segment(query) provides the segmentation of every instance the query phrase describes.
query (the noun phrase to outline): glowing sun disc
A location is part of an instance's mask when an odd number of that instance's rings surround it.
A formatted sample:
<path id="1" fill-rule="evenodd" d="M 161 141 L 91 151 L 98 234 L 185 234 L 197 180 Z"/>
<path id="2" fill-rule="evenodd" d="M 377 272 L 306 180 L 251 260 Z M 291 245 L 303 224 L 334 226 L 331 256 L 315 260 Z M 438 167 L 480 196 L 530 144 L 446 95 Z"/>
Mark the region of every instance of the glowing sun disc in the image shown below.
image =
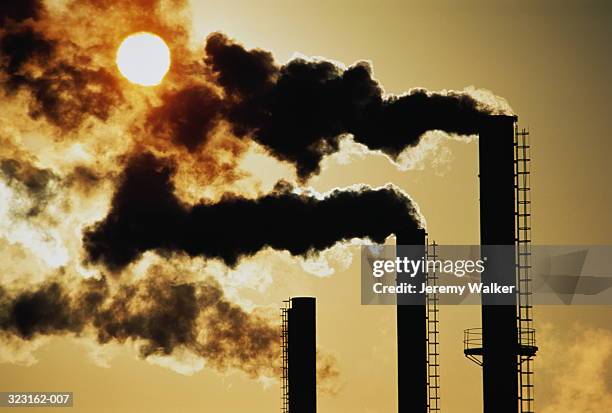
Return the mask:
<path id="1" fill-rule="evenodd" d="M 144 32 L 140 32 L 127 36 L 118 48 L 116 58 L 116 63 L 122 75 L 133 83 L 145 86 L 152 86 L 157 85 L 161 82 L 168 71 L 170 66 L 170 52 L 168 47 L 162 38 L 152 33 Z"/>

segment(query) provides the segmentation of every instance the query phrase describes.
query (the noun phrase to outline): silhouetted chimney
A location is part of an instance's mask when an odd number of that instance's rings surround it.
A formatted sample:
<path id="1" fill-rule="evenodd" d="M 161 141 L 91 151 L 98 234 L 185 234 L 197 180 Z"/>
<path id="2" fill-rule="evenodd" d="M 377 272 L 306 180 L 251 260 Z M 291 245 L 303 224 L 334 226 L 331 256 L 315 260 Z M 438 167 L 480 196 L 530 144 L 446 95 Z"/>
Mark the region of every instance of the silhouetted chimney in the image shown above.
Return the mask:
<path id="1" fill-rule="evenodd" d="M 427 353 L 426 317 L 425 294 L 411 294 L 409 295 L 397 295 L 397 323 L 398 409 L 398 413 L 427 413 Z M 418 260 L 422 258 L 425 252 L 426 235 L 425 230 L 415 231 L 413 227 L 404 231 L 396 232 L 397 256 L 406 256 L 410 259 Z M 407 281 L 418 286 L 419 292 L 421 283 L 425 281 L 425 273 L 421 273 L 412 278 L 401 279 L 398 274 L 398 282 Z M 423 246 L 405 248 L 401 246 Z"/>
<path id="2" fill-rule="evenodd" d="M 479 132 L 480 222 L 480 232 L 483 258 L 495 253 L 495 270 L 485 270 L 482 275 L 482 282 L 487 284 L 493 282 L 508 285 L 516 285 L 515 254 L 515 235 L 514 130 L 515 116 L 491 116 L 484 121 Z M 503 305 L 490 305 L 490 300 L 497 297 L 482 296 L 483 377 L 483 404 L 485 413 L 513 413 L 518 411 L 517 330 L 517 318 L 516 295 L 511 294 L 504 298 Z M 489 245 L 502 245 L 510 246 L 502 251 L 498 249 L 493 252 Z"/>
<path id="3" fill-rule="evenodd" d="M 291 305 L 288 310 L 288 387 L 289 413 L 315 413 L 317 409 L 316 382 L 316 299 L 312 297 L 297 297 L 291 299 Z"/>

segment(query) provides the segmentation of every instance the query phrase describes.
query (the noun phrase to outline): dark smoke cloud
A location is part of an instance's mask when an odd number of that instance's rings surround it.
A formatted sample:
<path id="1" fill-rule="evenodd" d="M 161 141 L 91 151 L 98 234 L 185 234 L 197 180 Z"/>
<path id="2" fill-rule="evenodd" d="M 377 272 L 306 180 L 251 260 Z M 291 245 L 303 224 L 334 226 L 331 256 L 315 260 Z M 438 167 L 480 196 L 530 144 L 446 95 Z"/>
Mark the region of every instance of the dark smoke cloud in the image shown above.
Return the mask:
<path id="1" fill-rule="evenodd" d="M 66 195 L 66 191 L 73 191 L 81 195 L 88 196 L 98 189 L 105 179 L 110 179 L 109 175 L 103 175 L 85 165 L 77 165 L 69 169 L 65 174 L 61 175 L 52 169 L 40 167 L 36 161 L 21 153 L 16 153 L 9 157 L 4 158 L 0 157 L 0 182 L 12 189 L 14 199 L 6 204 L 9 219 L 13 221 L 26 220 L 31 222 L 38 217 L 52 219 L 45 224 L 53 222 L 57 217 L 57 209 L 51 214 L 48 206 L 53 205 L 61 207 L 62 211 L 68 212 L 72 208 L 70 200 Z"/>
<path id="2" fill-rule="evenodd" d="M 322 199 L 293 193 L 285 188 L 279 188 L 274 192 L 254 200 L 228 194 L 216 204 L 201 203 L 194 206 L 185 205 L 174 195 L 174 186 L 171 180 L 175 166 L 146 153 L 132 159 L 126 169 L 121 183 L 113 198 L 111 210 L 105 219 L 87 230 L 84 237 L 85 247 L 92 262 L 101 263 L 114 270 L 120 269 L 136 259 L 145 251 L 152 250 L 184 252 L 191 256 L 219 258 L 229 265 L 234 265 L 240 257 L 251 255 L 266 247 L 288 251 L 294 255 L 303 255 L 330 247 L 340 241 L 355 238 L 368 238 L 376 242 L 383 242 L 385 238 L 401 228 L 416 228 L 420 225 L 414 207 L 406 196 L 391 187 L 344 191 L 336 190 Z"/>
<path id="3" fill-rule="evenodd" d="M 205 49 L 207 56 L 205 61 L 216 75 L 218 83 L 232 96 L 249 98 L 266 93 L 274 86 L 279 70 L 275 63 L 271 53 L 258 49 L 247 51 L 240 45 L 232 42 L 222 33 L 213 33 L 207 37 Z"/>
<path id="4" fill-rule="evenodd" d="M 206 140 L 216 127 L 220 119 L 222 100 L 210 86 L 202 85 L 193 85 L 179 90 L 167 92 L 161 97 L 162 103 L 150 111 L 147 117 L 147 128 L 149 133 L 156 138 L 174 142 L 177 145 L 183 146 L 191 151 L 198 149 Z"/>
<path id="5" fill-rule="evenodd" d="M 15 87 L 23 80 L 20 75 L 20 71 L 26 63 L 44 64 L 44 62 L 50 59 L 54 53 L 56 46 L 56 42 L 48 39 L 40 32 L 29 26 L 18 26 L 18 27 L 4 34 L 0 40 L 0 49 L 1 55 L 4 61 L 4 70 L 10 76 L 8 83 L 10 87 Z"/>
<path id="6" fill-rule="evenodd" d="M 20 0 L 16 1 L 4 0 L 0 4 L 0 24 L 4 25 L 10 22 L 21 22 L 27 19 L 37 19 L 44 13 L 44 6 L 40 0 Z"/>
<path id="7" fill-rule="evenodd" d="M 0 174 L 6 181 L 10 185 L 17 183 L 21 183 L 31 194 L 36 195 L 48 192 L 49 183 L 53 180 L 58 178 L 48 169 L 42 169 L 36 167 L 30 163 L 16 159 L 0 159 Z"/>
<path id="8" fill-rule="evenodd" d="M 49 38 L 42 29 L 36 28 L 22 17 L 38 17 L 41 9 L 37 6 L 29 7 L 14 6 L 2 11 L 1 20 L 10 20 L 10 24 L 0 30 L 0 74 L 5 78 L 1 86 L 10 96 L 23 89 L 29 93 L 30 116 L 34 119 L 43 118 L 63 131 L 67 131 L 77 128 L 90 116 L 102 120 L 107 120 L 113 109 L 121 103 L 123 98 L 117 77 L 104 68 L 94 66 L 87 52 L 77 50 L 72 43 Z M 24 21 L 18 24 L 14 21 Z"/>
<path id="9" fill-rule="evenodd" d="M 276 157 L 294 164 L 300 177 L 305 178 L 318 172 L 323 157 L 338 150 L 340 138 L 345 134 L 352 134 L 355 140 L 373 150 L 380 150 L 394 158 L 408 147 L 417 145 L 422 135 L 427 131 L 438 130 L 463 135 L 476 134 L 480 120 L 491 112 L 467 93 L 451 92 L 444 94 L 430 93 L 420 88 L 400 96 L 385 96 L 382 88 L 373 77 L 369 62 L 359 62 L 344 70 L 332 62 L 295 59 L 282 66 L 276 65 L 270 53 L 260 50 L 247 50 L 220 33 L 214 33 L 208 37 L 205 48 L 206 62 L 216 82 L 223 87 L 227 95 L 226 114 L 237 136 L 248 135 L 264 146 Z"/>
<path id="10" fill-rule="evenodd" d="M 11 297 L 6 291 L 0 289 L 0 328 L 13 333 L 25 339 L 30 339 L 39 334 L 45 335 L 81 331 L 84 324 L 80 313 L 76 313 L 71 309 L 69 296 L 62 286 L 56 282 L 50 282 L 43 285 L 37 290 L 24 292 L 15 297 Z"/>
<path id="11" fill-rule="evenodd" d="M 105 278 L 82 280 L 70 285 L 59 279 L 48 281 L 35 289 L 12 293 L 0 287 L 0 330 L 27 340 L 43 335 L 85 335 L 93 332 L 100 343 L 134 341 L 139 343 L 141 355 L 145 357 L 153 355 L 170 355 L 179 348 L 186 349 L 207 360 L 207 365 L 222 370 L 229 368 L 238 368 L 252 375 L 275 374 L 279 364 L 278 328 L 260 316 L 246 312 L 240 307 L 228 301 L 218 283 L 211 278 L 197 282 L 175 281 L 161 269 L 153 267 L 147 277 L 130 284 L 113 286 Z"/>
<path id="12" fill-rule="evenodd" d="M 49 169 L 39 168 L 31 163 L 24 160 L 6 158 L 0 160 L 0 178 L 10 187 L 19 192 L 24 194 L 31 201 L 24 211 L 20 211 L 25 217 L 30 218 L 37 216 L 45 209 L 51 199 L 55 197 L 55 189 L 60 178 Z M 23 206 L 27 203 L 21 202 Z"/>
<path id="13" fill-rule="evenodd" d="M 105 178 L 106 180 L 111 176 L 101 174 L 92 168 L 84 165 L 77 165 L 64 179 L 64 185 L 68 187 L 73 187 L 85 195 L 90 195 L 96 191 Z"/>

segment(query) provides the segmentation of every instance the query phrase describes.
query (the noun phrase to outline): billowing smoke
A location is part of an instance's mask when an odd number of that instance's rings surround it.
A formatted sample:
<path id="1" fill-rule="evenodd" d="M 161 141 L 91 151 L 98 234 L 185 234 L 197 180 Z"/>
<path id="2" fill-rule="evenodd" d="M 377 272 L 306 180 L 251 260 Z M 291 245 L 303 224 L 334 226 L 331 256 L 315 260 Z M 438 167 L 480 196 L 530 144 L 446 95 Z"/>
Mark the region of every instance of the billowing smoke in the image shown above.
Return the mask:
<path id="1" fill-rule="evenodd" d="M 143 358 L 154 355 L 168 356 L 180 348 L 205 359 L 208 365 L 222 371 L 231 368 L 240 369 L 251 375 L 275 375 L 279 366 L 279 331 L 277 325 L 261 315 L 246 312 L 240 307 L 228 301 L 218 283 L 211 278 L 200 281 L 187 281 L 173 278 L 158 268 L 153 267 L 145 278 L 126 284 L 113 284 L 104 278 L 67 282 L 59 277 L 47 281 L 36 288 L 19 291 L 8 291 L 0 287 L 0 330 L 26 340 L 31 340 L 43 335 L 93 335 L 99 343 L 117 342 L 122 343 L 130 341 L 138 345 Z"/>
<path id="2" fill-rule="evenodd" d="M 252 139 L 264 147 L 270 155 L 294 165 L 300 179 L 304 180 L 319 172 L 322 158 L 339 150 L 341 139 L 348 135 L 371 150 L 380 151 L 395 159 L 407 148 L 416 146 L 425 132 L 437 130 L 459 135 L 475 135 L 484 117 L 507 110 L 493 105 L 491 101 L 484 102 L 476 91 L 462 91 L 430 92 L 424 89 L 413 89 L 402 95 L 387 95 L 373 75 L 371 65 L 363 60 L 345 68 L 326 60 L 294 59 L 283 65 L 276 64 L 271 53 L 260 49 L 249 50 L 220 33 L 212 33 L 206 40 L 204 61 L 197 76 L 186 78 L 179 86 L 163 93 L 159 104 L 149 110 L 143 130 L 148 136 L 168 142 L 194 153 L 208 149 L 204 147 L 222 127 L 224 134 L 244 139 Z"/>
<path id="3" fill-rule="evenodd" d="M 62 4 L 55 4 L 41 0 L 22 0 L 18 1 L 4 1 L 0 6 L 0 79 L 2 91 L 11 97 L 23 92 L 28 102 L 30 118 L 44 119 L 65 135 L 78 129 L 89 119 L 107 121 L 119 107 L 126 103 L 125 86 L 114 65 L 116 47 L 122 38 L 133 32 L 144 30 L 154 31 L 165 37 L 172 46 L 175 59 L 185 59 L 188 27 L 181 21 L 174 19 L 176 11 L 185 7 L 185 0 L 148 0 L 126 1 L 94 0 L 71 0 Z M 179 72 L 182 61 L 173 64 Z M 179 46 L 175 46 L 175 42 L 184 42 Z M 96 15 L 95 22 L 89 20 Z"/>
<path id="4" fill-rule="evenodd" d="M 6 79 L 3 83 L 4 90 L 10 95 L 23 90 L 30 94 L 30 116 L 35 119 L 42 117 L 52 124 L 66 131 L 76 128 L 89 116 L 102 120 L 108 119 L 112 110 L 122 101 L 122 95 L 117 78 L 105 68 L 95 66 L 88 55 L 63 44 L 61 40 L 49 38 L 42 30 L 37 29 L 31 20 L 39 17 L 41 8 L 37 2 L 28 1 L 31 7 L 20 6 L 6 7 L 1 18 L 6 24 L 0 32 L 0 72 Z"/>
<path id="5" fill-rule="evenodd" d="M 226 96 L 226 115 L 236 136 L 248 135 L 267 148 L 273 156 L 295 164 L 299 177 L 306 178 L 319 171 L 322 157 L 339 150 L 339 139 L 346 134 L 352 134 L 355 140 L 372 150 L 380 150 L 395 159 L 406 147 L 417 145 L 421 136 L 428 131 L 437 130 L 462 135 L 476 134 L 482 118 L 491 114 L 494 109 L 481 103 L 466 92 L 431 93 L 423 89 L 416 89 L 399 96 L 385 96 L 381 85 L 373 78 L 370 63 L 360 62 L 344 69 L 330 61 L 295 59 L 284 65 L 276 65 L 270 53 L 260 50 L 246 50 L 219 32 L 208 36 L 205 48 L 207 65 L 215 81 L 224 89 Z"/>
<path id="6" fill-rule="evenodd" d="M 203 138 L 212 133 L 220 120 L 221 106 L 221 99 L 212 89 L 204 85 L 193 85 L 183 89 L 166 93 L 162 97 L 163 104 L 157 107 L 152 108 L 147 117 L 147 130 L 153 136 L 172 142 L 177 145 L 181 145 L 192 151 L 196 150 L 203 141 Z"/>
<path id="7" fill-rule="evenodd" d="M 275 62 L 271 53 L 260 49 L 248 50 L 219 32 L 208 35 L 202 51 L 188 48 L 190 28 L 182 15 L 185 0 L 72 0 L 62 1 L 22 0 L 0 2 L 0 190 L 6 205 L 0 204 L 0 240 L 20 251 L 21 259 L 3 249 L 0 260 L 14 264 L 11 278 L 25 282 L 23 264 L 45 257 L 28 271 L 46 279 L 35 289 L 0 288 L 0 331 L 29 341 L 41 335 L 94 335 L 100 343 L 135 341 L 144 356 L 169 355 L 181 347 L 207 360 L 207 364 L 222 369 L 235 367 L 255 375 L 278 367 L 278 330 L 273 324 L 232 304 L 214 281 L 184 281 L 155 271 L 135 281 L 124 268 L 147 252 L 219 259 L 230 266 L 265 248 L 285 250 L 295 255 L 308 255 L 356 237 L 380 242 L 397 231 L 421 227 L 418 211 L 406 194 L 393 187 L 336 190 L 323 197 L 300 191 L 283 181 L 270 193 L 249 187 L 260 196 L 254 200 L 231 192 L 243 189 L 229 185 L 242 178 L 240 159 L 254 141 L 272 156 L 294 166 L 302 182 L 319 172 L 322 158 L 339 150 L 342 137 L 352 134 L 354 141 L 396 159 L 406 148 L 417 145 L 424 132 L 436 130 L 462 135 L 476 134 L 481 119 L 499 110 L 469 92 L 429 92 L 419 88 L 397 96 L 385 94 L 366 61 L 346 67 L 321 59 L 294 59 L 283 65 Z M 116 48 L 126 35 L 144 30 L 159 34 L 170 46 L 173 64 L 162 85 L 145 91 L 122 78 L 114 64 Z M 115 271 L 113 279 L 66 280 L 49 274 L 62 270 L 80 274 L 82 259 Z M 321 376 L 338 376 L 332 362 L 323 362 Z M 199 189 L 213 191 L 215 201 L 200 201 Z M 111 200 L 110 181 L 118 175 L 118 183 Z M 86 227 L 82 240 L 74 235 Z"/>
<path id="8" fill-rule="evenodd" d="M 36 216 L 44 210 L 48 202 L 54 195 L 54 190 L 57 185 L 58 177 L 51 171 L 47 169 L 41 169 L 21 160 L 5 158 L 0 160 L 0 179 L 5 182 L 7 186 L 11 187 L 25 194 L 20 203 L 22 207 L 22 212 L 26 217 L 31 218 Z M 24 199 L 30 199 L 31 202 L 26 203 Z"/>
<path id="9" fill-rule="evenodd" d="M 229 194 L 216 204 L 202 203 L 193 206 L 185 205 L 175 196 L 172 178 L 174 165 L 145 153 L 132 159 L 126 169 L 121 183 L 113 198 L 111 210 L 106 218 L 86 232 L 84 242 L 92 262 L 100 262 L 112 269 L 121 269 L 148 250 L 175 251 L 208 258 L 219 258 L 229 265 L 234 265 L 240 257 L 251 255 L 266 247 L 288 251 L 294 255 L 303 255 L 328 248 L 340 241 L 356 238 L 366 238 L 379 243 L 400 228 L 418 228 L 420 224 L 417 212 L 407 196 L 390 186 L 378 189 L 336 190 L 322 199 L 311 196 L 297 194 L 280 184 L 276 191 L 254 200 Z"/>
<path id="10" fill-rule="evenodd" d="M 4 1 L 0 3 L 0 22 L 3 26 L 11 21 L 16 22 L 21 22 L 27 19 L 31 18 L 36 20 L 41 16 L 44 10 L 44 6 L 40 0 L 22 0 L 20 1 Z"/>

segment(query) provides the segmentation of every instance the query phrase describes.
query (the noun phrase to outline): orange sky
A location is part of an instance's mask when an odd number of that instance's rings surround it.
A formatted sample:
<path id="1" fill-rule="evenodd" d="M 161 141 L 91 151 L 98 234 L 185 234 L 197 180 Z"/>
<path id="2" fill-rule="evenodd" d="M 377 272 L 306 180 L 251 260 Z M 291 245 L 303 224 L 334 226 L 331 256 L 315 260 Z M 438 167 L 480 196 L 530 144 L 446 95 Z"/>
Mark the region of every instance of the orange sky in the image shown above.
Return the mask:
<path id="1" fill-rule="evenodd" d="M 192 1 L 193 43 L 198 44 L 210 31 L 221 30 L 247 46 L 270 50 L 280 63 L 297 54 L 321 56 L 348 64 L 363 58 L 372 61 L 375 76 L 389 93 L 400 93 L 416 86 L 434 90 L 483 87 L 508 100 L 523 126 L 532 131 L 533 241 L 540 244 L 612 244 L 612 222 L 608 216 L 612 203 L 612 187 L 606 181 L 612 174 L 609 114 L 612 65 L 609 42 L 612 37 L 612 6 L 605 1 L 563 2 L 541 1 L 536 5 L 469 1 L 462 2 L 358 1 Z M 0 363 L 0 390 L 74 391 L 76 412 L 268 412 L 280 409 L 278 382 L 252 379 L 239 372 L 218 373 L 187 357 L 182 364 L 196 370 L 185 376 L 161 365 L 169 361 L 141 361 L 132 345 L 109 345 L 102 348 L 83 339 L 52 338 L 17 363 Z M 358 259 L 346 264 L 347 250 L 339 249 L 326 257 L 336 273 L 326 276 L 314 276 L 301 268 L 316 265 L 271 252 L 261 253 L 229 276 L 227 294 L 245 305 L 278 306 L 290 295 L 316 295 L 318 299 L 318 345 L 337 358 L 341 378 L 327 384 L 319 397 L 319 412 L 388 412 L 396 410 L 394 308 L 360 306 Z M 307 182 L 319 192 L 363 182 L 377 187 L 391 181 L 413 196 L 427 220 L 429 235 L 439 243 L 462 244 L 478 243 L 477 147 L 476 143 L 432 138 L 430 149 L 416 158 L 411 169 L 403 172 L 381 155 L 352 156 L 349 160 L 336 156 L 326 161 L 323 173 Z M 541 350 L 536 363 L 536 409 L 546 412 L 602 411 L 612 405 L 612 310 L 608 307 L 535 308 Z M 441 355 L 442 409 L 455 413 L 471 413 L 480 409 L 480 369 L 462 356 L 462 329 L 479 325 L 478 307 L 444 307 L 441 313 Z M 288 175 L 288 169 L 275 161 L 256 159 L 248 166 L 268 184 Z M 17 356 L 7 347 L 0 347 L 0 360 Z"/>

